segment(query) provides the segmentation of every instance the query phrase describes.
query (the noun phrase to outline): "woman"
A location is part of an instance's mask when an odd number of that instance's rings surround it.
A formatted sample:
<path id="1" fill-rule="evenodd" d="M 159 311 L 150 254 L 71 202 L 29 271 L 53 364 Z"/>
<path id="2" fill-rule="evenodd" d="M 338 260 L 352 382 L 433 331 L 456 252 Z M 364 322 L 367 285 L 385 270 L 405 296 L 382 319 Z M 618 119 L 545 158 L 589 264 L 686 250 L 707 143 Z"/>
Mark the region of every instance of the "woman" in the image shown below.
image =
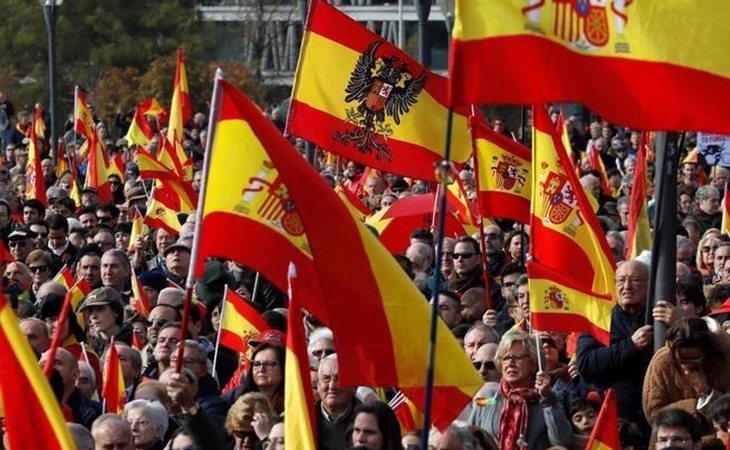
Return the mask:
<path id="1" fill-rule="evenodd" d="M 29 292 L 31 301 L 36 301 L 36 294 L 41 285 L 50 279 L 51 275 L 51 266 L 52 262 L 49 254 L 43 250 L 36 249 L 29 253 L 26 259 L 26 264 L 32 273 L 32 284 Z"/>
<path id="2" fill-rule="evenodd" d="M 524 245 L 525 249 L 529 244 L 529 236 L 519 230 L 512 230 L 507 235 L 505 240 L 504 251 L 508 254 L 512 261 L 519 262 L 523 260 L 522 250 Z"/>
<path id="3" fill-rule="evenodd" d="M 573 439 L 572 425 L 566 415 L 561 403 L 551 389 L 550 378 L 546 373 L 538 372 L 538 353 L 534 335 L 512 329 L 503 336 L 497 351 L 495 362 L 502 375 L 500 389 L 492 400 L 481 406 L 476 404 L 469 419 L 469 424 L 481 427 L 498 440 L 502 449 L 545 449 L 553 445 L 570 446 Z"/>
<path id="4" fill-rule="evenodd" d="M 701 275 L 703 280 L 703 285 L 711 285 L 714 274 L 714 254 L 719 245 L 720 241 L 714 234 L 708 234 L 701 239 L 698 246 L 698 251 L 696 257 L 696 262 L 697 268 Z"/>
<path id="5" fill-rule="evenodd" d="M 400 427 L 398 420 L 393 411 L 386 403 L 379 401 L 361 404 L 356 407 L 354 421 L 352 427 L 352 447 L 366 447 L 372 450 L 402 450 Z"/>
<path id="6" fill-rule="evenodd" d="M 126 404 L 124 408 L 124 417 L 129 423 L 132 431 L 134 446 L 135 450 L 161 450 L 164 446 L 164 438 L 169 426 L 169 421 L 168 414 L 164 406 L 157 402 L 139 399 L 141 400 L 134 400 Z"/>
<path id="7" fill-rule="evenodd" d="M 253 392 L 259 392 L 265 395 L 274 411 L 278 415 L 282 413 L 284 409 L 284 372 L 285 352 L 284 347 L 277 345 L 267 343 L 263 343 L 254 350 L 251 361 L 251 369 L 247 372 L 242 384 L 242 394 Z"/>
<path id="8" fill-rule="evenodd" d="M 266 396 L 260 393 L 252 392 L 239 397 L 230 409 L 226 417 L 225 426 L 227 433 L 234 438 L 234 450 L 248 450 L 261 447 L 262 440 L 267 437 L 270 433 L 275 415 Z"/>
<path id="9" fill-rule="evenodd" d="M 272 427 L 267 439 L 263 440 L 266 444 L 263 450 L 285 450 L 284 422 L 280 420 L 279 422 L 275 423 Z"/>
<path id="10" fill-rule="evenodd" d="M 648 367 L 643 388 L 643 409 L 648 420 L 653 421 L 655 416 L 661 411 L 668 408 L 680 408 L 694 414 L 704 414 L 709 403 L 723 393 L 730 391 L 730 335 L 723 333 L 712 333 L 703 319 L 694 317 L 678 320 L 667 332 L 665 346 L 655 353 Z"/>

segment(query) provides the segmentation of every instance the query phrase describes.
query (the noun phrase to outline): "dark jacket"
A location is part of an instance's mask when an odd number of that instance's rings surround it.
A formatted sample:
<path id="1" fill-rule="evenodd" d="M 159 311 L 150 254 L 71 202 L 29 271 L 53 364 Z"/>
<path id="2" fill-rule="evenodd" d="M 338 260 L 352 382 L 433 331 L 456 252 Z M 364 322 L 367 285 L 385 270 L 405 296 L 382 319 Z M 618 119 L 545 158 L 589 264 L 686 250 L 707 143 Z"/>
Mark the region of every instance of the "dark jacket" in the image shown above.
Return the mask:
<path id="1" fill-rule="evenodd" d="M 122 323 L 116 335 L 114 336 L 115 342 L 122 342 L 128 345 L 132 346 L 133 329 L 128 323 Z M 109 344 L 110 340 L 103 337 L 100 334 L 96 333 L 90 338 L 90 343 L 95 352 L 99 355 L 103 354 Z"/>
<path id="2" fill-rule="evenodd" d="M 688 217 L 696 220 L 700 224 L 701 230 L 701 234 L 711 228 L 715 228 L 720 229 L 722 220 L 722 213 L 720 212 L 713 214 L 708 214 L 698 209 L 697 211 L 689 215 Z"/>
<path id="3" fill-rule="evenodd" d="M 602 388 L 613 387 L 617 398 L 619 417 L 642 424 L 646 424 L 642 409 L 642 388 L 645 374 L 652 356 L 652 347 L 639 351 L 631 341 L 631 337 L 635 331 L 645 324 L 645 313 L 638 316 L 632 316 L 617 305 L 612 311 L 610 346 L 606 347 L 588 334 L 581 335 L 578 342 L 577 356 L 579 370 L 585 381 L 593 383 Z"/>
<path id="4" fill-rule="evenodd" d="M 216 421 L 222 426 L 225 422 L 226 416 L 230 405 L 220 395 L 220 391 L 215 380 L 209 373 L 204 377 L 198 380 L 199 395 L 198 400 L 200 408 L 208 414 L 212 419 Z"/>
<path id="5" fill-rule="evenodd" d="M 66 404 L 72 411 L 74 419 L 74 422 L 80 424 L 89 429 L 96 418 L 98 418 L 102 413 L 102 407 L 101 403 L 91 400 L 82 393 L 78 388 L 74 388 L 72 393 L 67 400 Z"/>
<path id="6" fill-rule="evenodd" d="M 361 402 L 355 398 L 347 411 L 340 417 L 334 421 L 328 419 L 325 415 L 322 409 L 321 400 L 315 404 L 315 411 L 317 423 L 317 446 L 318 450 L 341 450 L 350 447 L 350 443 L 347 438 L 348 432 L 354 421 L 354 410 Z"/>

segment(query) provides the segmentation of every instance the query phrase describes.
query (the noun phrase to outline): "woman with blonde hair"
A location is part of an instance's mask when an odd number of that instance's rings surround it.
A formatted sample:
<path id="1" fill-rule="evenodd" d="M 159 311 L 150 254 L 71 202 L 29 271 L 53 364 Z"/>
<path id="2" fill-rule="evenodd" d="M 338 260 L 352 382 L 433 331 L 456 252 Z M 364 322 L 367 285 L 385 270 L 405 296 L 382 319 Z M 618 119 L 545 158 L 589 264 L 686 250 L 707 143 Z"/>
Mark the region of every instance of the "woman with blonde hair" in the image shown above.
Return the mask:
<path id="1" fill-rule="evenodd" d="M 260 447 L 261 442 L 269 435 L 276 416 L 267 398 L 263 393 L 255 392 L 250 392 L 238 398 L 231 407 L 229 411 L 225 423 L 226 432 L 234 438 L 234 450 L 248 450 Z"/>
<path id="2" fill-rule="evenodd" d="M 711 284 L 714 276 L 714 255 L 720 243 L 720 241 L 715 234 L 709 233 L 709 229 L 699 242 L 696 257 L 696 266 L 702 277 L 704 286 L 705 285 Z"/>

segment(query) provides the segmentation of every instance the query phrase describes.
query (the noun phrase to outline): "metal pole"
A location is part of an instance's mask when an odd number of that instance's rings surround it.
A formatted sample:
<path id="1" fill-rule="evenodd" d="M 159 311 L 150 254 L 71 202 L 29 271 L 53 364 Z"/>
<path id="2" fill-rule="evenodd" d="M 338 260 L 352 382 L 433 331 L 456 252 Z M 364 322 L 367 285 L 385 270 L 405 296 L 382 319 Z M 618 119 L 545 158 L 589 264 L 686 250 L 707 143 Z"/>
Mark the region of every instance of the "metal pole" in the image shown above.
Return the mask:
<path id="1" fill-rule="evenodd" d="M 301 24 L 302 24 L 302 41 L 306 30 L 306 23 L 309 9 L 308 0 L 297 0 L 297 4 L 299 12 Z M 304 140 L 304 150 L 305 156 L 307 160 L 310 164 L 314 166 L 315 162 L 315 149 L 311 142 Z M 318 170 L 320 168 L 314 167 Z"/>
<path id="2" fill-rule="evenodd" d="M 405 44 L 405 32 L 404 28 L 403 9 L 403 0 L 398 0 L 398 47 L 403 51 Z"/>
<path id="3" fill-rule="evenodd" d="M 416 0 L 416 12 L 417 12 L 419 28 L 418 27 L 419 45 L 418 50 L 419 62 L 427 69 L 431 66 L 430 49 L 427 33 L 427 26 L 431 8 L 431 0 Z"/>
<path id="4" fill-rule="evenodd" d="M 656 299 L 665 300 L 675 303 L 676 294 L 675 280 L 676 276 L 676 231 L 677 227 L 676 212 L 677 205 L 676 198 L 676 179 L 679 160 L 679 150 L 676 144 L 678 135 L 674 133 L 656 132 L 655 148 L 662 151 L 656 151 L 656 166 L 655 183 L 657 187 L 657 208 L 655 216 L 655 235 L 652 251 L 652 265 L 646 311 L 646 323 L 650 323 L 652 319 L 651 311 Z M 664 346 L 666 327 L 665 323 L 654 320 L 654 352 Z"/>
<path id="5" fill-rule="evenodd" d="M 48 36 L 48 51 L 49 73 L 49 97 L 50 131 L 49 143 L 51 155 L 54 162 L 57 162 L 57 154 L 58 150 L 55 141 L 57 137 L 57 94 L 56 90 L 57 78 L 56 53 L 56 21 L 57 17 L 56 8 L 56 0 L 50 0 L 45 3 L 44 8 L 44 14 L 47 26 Z"/>

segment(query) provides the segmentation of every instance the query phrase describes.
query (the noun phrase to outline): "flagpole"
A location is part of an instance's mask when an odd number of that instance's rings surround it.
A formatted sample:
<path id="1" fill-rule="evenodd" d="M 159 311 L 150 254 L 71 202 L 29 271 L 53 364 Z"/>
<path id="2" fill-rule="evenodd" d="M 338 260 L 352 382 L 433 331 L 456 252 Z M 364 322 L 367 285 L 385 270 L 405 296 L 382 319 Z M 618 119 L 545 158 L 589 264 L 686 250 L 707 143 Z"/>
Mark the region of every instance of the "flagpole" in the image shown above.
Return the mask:
<path id="1" fill-rule="evenodd" d="M 206 149 L 203 164 L 203 175 L 201 180 L 200 193 L 197 207 L 194 234 L 188 273 L 186 279 L 185 296 L 183 306 L 183 314 L 179 339 L 182 344 L 184 342 L 189 320 L 192 296 L 192 292 L 195 280 L 195 273 L 198 260 L 199 246 L 202 227 L 202 213 L 205 203 L 207 188 L 207 184 L 210 167 L 210 157 L 212 150 L 212 145 L 220 112 L 221 100 L 221 82 L 223 78 L 223 72 L 219 67 L 216 71 L 215 80 L 211 101 L 211 108 L 208 122 L 209 126 L 206 144 Z M 179 345 L 177 352 L 177 359 L 175 367 L 175 372 L 180 374 L 182 367 L 182 362 L 184 355 L 184 345 Z"/>
<path id="2" fill-rule="evenodd" d="M 527 147 L 526 139 L 527 117 L 527 108 L 523 105 L 521 108 L 521 121 L 520 126 L 521 128 L 520 133 L 521 131 L 520 141 L 523 146 Z M 525 224 L 520 222 L 520 228 L 521 254 L 520 256 L 521 260 L 521 264 L 523 268 L 526 267 L 526 243 L 524 239 L 525 233 Z"/>
<path id="3" fill-rule="evenodd" d="M 227 284 L 224 286 L 223 301 L 221 307 L 219 322 L 219 328 L 217 332 L 216 342 L 215 347 L 213 360 L 212 365 L 212 375 L 218 382 L 217 369 L 217 362 L 218 358 L 221 335 L 222 324 L 223 324 L 227 301 L 226 300 L 229 288 Z"/>
<path id="4" fill-rule="evenodd" d="M 492 304 L 491 291 L 488 268 L 486 250 L 486 237 L 484 231 L 484 221 L 483 210 L 480 202 L 477 198 L 477 204 L 478 222 L 481 252 L 480 253 L 485 291 L 485 297 L 487 310 L 491 310 L 493 306 Z M 474 180 L 477 193 L 480 191 L 480 175 L 478 151 L 475 145 L 472 136 L 472 156 L 474 168 Z M 476 120 L 476 106 L 471 104 L 471 115 L 470 120 Z"/>
<path id="5" fill-rule="evenodd" d="M 428 354 L 425 390 L 425 404 L 421 439 L 424 444 L 428 442 L 432 411 L 434 376 L 438 314 L 438 298 L 441 286 L 441 263 L 443 255 L 443 243 L 446 215 L 442 211 L 446 211 L 447 195 L 447 189 L 446 184 L 452 172 L 450 159 L 451 149 L 451 140 L 453 120 L 453 110 L 449 107 L 447 119 L 446 139 L 444 157 L 437 170 L 440 174 L 440 185 L 441 189 L 439 201 L 441 213 L 438 218 L 438 224 L 437 241 L 434 272 L 434 289 L 432 293 Z"/>
<path id="6" fill-rule="evenodd" d="M 435 191 L 433 206 L 431 224 L 430 228 L 431 232 L 434 232 L 436 227 L 435 228 L 437 218 L 438 204 L 438 203 L 440 196 L 441 188 L 441 184 L 438 184 L 436 188 L 436 193 Z"/>
<path id="7" fill-rule="evenodd" d="M 62 306 L 61 311 L 56 322 L 56 325 L 49 350 L 47 352 L 48 357 L 47 358 L 43 369 L 46 377 L 50 380 L 55 361 L 56 354 L 61 342 L 61 333 L 67 322 L 71 307 L 71 293 L 67 292 L 64 298 L 64 302 Z M 81 344 L 83 348 L 83 342 Z"/>
<path id="8" fill-rule="evenodd" d="M 257 270 L 254 281 L 253 291 L 251 295 L 251 302 L 255 304 L 256 299 L 257 295 L 260 277 L 260 272 L 258 271 Z"/>

